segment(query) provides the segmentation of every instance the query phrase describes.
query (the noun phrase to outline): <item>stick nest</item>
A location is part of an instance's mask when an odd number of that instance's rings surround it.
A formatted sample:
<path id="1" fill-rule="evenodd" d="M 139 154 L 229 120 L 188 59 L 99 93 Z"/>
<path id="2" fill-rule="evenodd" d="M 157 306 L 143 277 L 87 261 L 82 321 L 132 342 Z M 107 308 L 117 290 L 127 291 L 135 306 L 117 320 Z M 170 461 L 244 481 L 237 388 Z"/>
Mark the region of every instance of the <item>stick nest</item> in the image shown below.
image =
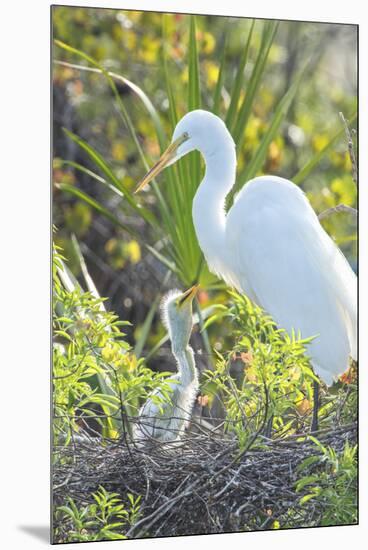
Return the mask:
<path id="1" fill-rule="evenodd" d="M 240 453 L 234 440 L 220 437 L 210 432 L 201 431 L 201 433 L 188 433 L 180 445 L 171 450 L 157 446 L 141 451 L 125 441 L 115 442 L 93 438 L 54 448 L 53 488 L 54 506 L 66 503 L 67 496 L 73 498 L 78 505 L 84 505 L 92 501 L 92 494 L 102 485 L 106 490 L 118 493 L 123 501 L 127 503 L 127 493 L 142 495 L 141 515 L 125 534 L 130 538 L 169 536 L 260 530 L 275 528 L 275 521 L 282 528 L 302 527 L 320 525 L 324 505 L 315 498 L 301 505 L 300 498 L 308 492 L 308 488 L 299 492 L 295 490 L 296 481 L 309 472 L 299 472 L 298 467 L 306 457 L 318 455 L 320 451 L 309 437 L 293 436 L 286 439 L 270 440 L 258 436 L 249 448 Z M 347 441 L 353 445 L 356 441 L 356 423 L 320 432 L 317 439 L 323 444 L 330 446 L 339 454 Z M 311 466 L 310 473 L 315 473 L 324 466 L 322 454 L 321 460 Z M 333 485 L 334 479 L 332 474 L 329 482 Z M 54 527 L 62 528 L 55 521 Z"/>

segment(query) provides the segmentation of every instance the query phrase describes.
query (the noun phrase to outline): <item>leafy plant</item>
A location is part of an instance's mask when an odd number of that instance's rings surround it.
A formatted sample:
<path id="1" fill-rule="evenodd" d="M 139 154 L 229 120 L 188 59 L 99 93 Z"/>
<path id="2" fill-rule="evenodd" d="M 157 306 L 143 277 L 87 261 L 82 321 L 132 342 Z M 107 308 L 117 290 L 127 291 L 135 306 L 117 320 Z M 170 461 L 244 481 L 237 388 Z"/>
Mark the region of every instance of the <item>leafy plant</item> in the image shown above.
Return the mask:
<path id="1" fill-rule="evenodd" d="M 89 541 L 114 540 L 123 539 L 127 538 L 124 531 L 136 522 L 140 514 L 140 506 L 141 496 L 136 497 L 130 493 L 126 494 L 130 507 L 126 507 L 117 493 L 107 491 L 101 486 L 98 491 L 91 495 L 95 502 L 82 506 L 78 506 L 71 497 L 67 498 L 67 503 L 56 508 L 55 515 L 56 519 L 61 521 L 63 534 L 57 533 L 54 534 L 63 538 L 62 542 Z"/>
<path id="2" fill-rule="evenodd" d="M 340 453 L 331 447 L 322 445 L 315 437 L 309 436 L 320 452 L 307 458 L 300 464 L 298 470 L 305 475 L 299 479 L 296 485 L 296 491 L 304 494 L 299 498 L 302 505 L 312 500 L 317 503 L 322 511 L 321 526 L 349 524 L 357 523 L 357 445 L 350 445 L 347 441 Z"/>
<path id="3" fill-rule="evenodd" d="M 204 372 L 207 380 L 201 390 L 210 395 L 212 400 L 216 394 L 223 403 L 227 430 L 236 434 L 240 448 L 244 448 L 258 430 L 265 434 L 268 423 L 270 432 L 271 424 L 279 437 L 292 433 L 301 428 L 304 420 L 311 412 L 314 375 L 306 351 L 306 346 L 311 339 L 302 339 L 294 335 L 290 338 L 285 331 L 278 329 L 271 318 L 244 296 L 232 292 L 230 294 L 233 304 L 224 308 L 207 320 L 207 326 L 219 320 L 231 322 L 233 343 L 228 343 L 230 350 L 225 354 L 217 353 L 218 357 L 215 369 Z"/>
<path id="4" fill-rule="evenodd" d="M 104 308 L 102 299 L 93 292 L 94 287 L 84 264 L 82 264 L 91 291 L 85 292 L 69 271 L 59 250 L 55 246 L 53 265 L 53 321 L 54 343 L 53 376 L 54 432 L 56 443 L 62 436 L 68 444 L 74 432 L 78 432 L 81 428 L 90 427 L 91 421 L 97 422 L 103 435 L 114 438 L 121 436 L 129 428 L 128 419 L 132 416 L 136 416 L 141 400 L 156 388 L 160 387 L 162 399 L 170 397 L 170 386 L 167 381 L 171 373 L 166 372 L 154 373 L 144 365 L 143 360 L 137 360 L 125 338 L 125 334 L 120 329 L 128 323 L 119 320 L 117 316 Z"/>

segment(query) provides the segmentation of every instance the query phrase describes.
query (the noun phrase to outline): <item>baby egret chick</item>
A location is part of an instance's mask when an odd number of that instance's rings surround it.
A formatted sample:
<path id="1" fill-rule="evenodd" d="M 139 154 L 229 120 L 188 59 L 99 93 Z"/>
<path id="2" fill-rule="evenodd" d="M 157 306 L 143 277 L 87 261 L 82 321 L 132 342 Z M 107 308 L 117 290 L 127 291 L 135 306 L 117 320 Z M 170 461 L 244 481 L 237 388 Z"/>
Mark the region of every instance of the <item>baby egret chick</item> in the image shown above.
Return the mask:
<path id="1" fill-rule="evenodd" d="M 150 442 L 158 441 L 163 442 L 174 442 L 180 440 L 190 419 L 199 385 L 193 350 L 189 345 L 189 341 L 193 325 L 192 302 L 197 292 L 199 285 L 195 285 L 183 293 L 177 290 L 171 291 L 164 297 L 161 305 L 162 319 L 167 329 L 171 343 L 171 350 L 177 362 L 178 373 L 172 377 L 171 391 L 168 399 L 157 404 L 153 398 L 155 396 L 163 397 L 160 391 L 156 390 L 148 398 L 139 411 L 139 419 L 133 430 L 134 438 L 139 445 Z"/>

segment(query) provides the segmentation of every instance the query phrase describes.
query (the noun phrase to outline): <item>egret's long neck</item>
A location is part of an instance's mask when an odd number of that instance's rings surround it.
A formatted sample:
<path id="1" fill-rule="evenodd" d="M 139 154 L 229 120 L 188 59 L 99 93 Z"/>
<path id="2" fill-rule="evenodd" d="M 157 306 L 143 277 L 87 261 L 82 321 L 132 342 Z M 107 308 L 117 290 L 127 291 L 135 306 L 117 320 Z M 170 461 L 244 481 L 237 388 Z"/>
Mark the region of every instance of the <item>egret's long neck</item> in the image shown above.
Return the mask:
<path id="1" fill-rule="evenodd" d="M 197 371 L 195 365 L 194 354 L 192 348 L 188 345 L 185 350 L 173 352 L 174 355 L 177 361 L 179 374 L 180 374 L 182 384 L 187 385 L 196 380 L 197 378 Z"/>
<path id="2" fill-rule="evenodd" d="M 225 239 L 226 218 L 225 207 L 225 198 L 235 182 L 236 168 L 236 156 L 235 147 L 231 139 L 225 133 L 223 142 L 214 154 L 209 154 L 205 151 L 201 151 L 205 161 L 206 169 L 205 176 L 200 185 L 194 199 L 192 212 L 194 225 L 200 246 L 210 266 L 217 272 L 216 266 L 219 260 L 223 260 L 226 254 Z"/>

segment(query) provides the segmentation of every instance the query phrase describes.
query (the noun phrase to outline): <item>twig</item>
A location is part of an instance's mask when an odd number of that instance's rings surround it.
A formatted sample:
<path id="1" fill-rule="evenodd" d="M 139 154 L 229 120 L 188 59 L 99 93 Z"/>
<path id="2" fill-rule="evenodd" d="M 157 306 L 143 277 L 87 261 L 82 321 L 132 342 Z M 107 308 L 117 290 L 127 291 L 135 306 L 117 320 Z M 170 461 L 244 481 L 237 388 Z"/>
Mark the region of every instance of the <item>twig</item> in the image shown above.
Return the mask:
<path id="1" fill-rule="evenodd" d="M 247 448 L 239 454 L 238 444 L 231 439 L 210 432 L 190 433 L 182 441 L 182 446 L 168 453 L 161 445 L 148 449 L 129 448 L 140 468 L 136 468 L 124 442 L 109 442 L 103 439 L 81 442 L 57 448 L 54 454 L 54 501 L 56 507 L 64 504 L 69 496 L 82 506 L 92 502 L 92 493 L 102 486 L 108 491 L 117 492 L 128 507 L 127 492 L 142 496 L 142 501 L 139 520 L 124 534 L 132 538 L 147 536 L 168 536 L 265 529 L 274 518 L 283 526 L 296 527 L 319 524 L 325 510 L 324 502 L 311 500 L 301 505 L 300 500 L 308 490 L 296 492 L 295 485 L 302 475 L 298 467 L 307 457 L 319 455 L 319 450 L 306 434 L 295 434 L 283 440 L 259 440 L 267 415 L 266 406 L 260 413 L 260 430 L 250 436 Z M 343 452 L 346 442 L 356 444 L 356 422 L 329 430 L 321 430 L 318 434 L 319 441 L 324 445 L 333 448 L 337 455 Z M 65 532 L 65 523 L 60 515 L 56 515 L 54 524 L 59 534 Z M 311 473 L 319 468 L 324 468 L 323 455 L 320 460 L 311 466 Z M 332 473 L 325 483 L 332 485 L 337 481 Z M 269 400 L 265 386 L 266 402 Z M 142 475 L 143 468 L 147 476 Z M 289 513 L 293 509 L 292 519 Z"/>
<path id="2" fill-rule="evenodd" d="M 346 138 L 347 138 L 349 155 L 351 160 L 352 168 L 352 178 L 356 185 L 358 185 L 358 175 L 357 164 L 354 149 L 354 145 L 352 136 L 352 132 L 350 130 L 347 122 L 342 112 L 339 113 L 339 114 L 345 128 Z"/>
<path id="3" fill-rule="evenodd" d="M 342 212 L 348 213 L 356 218 L 357 218 L 357 211 L 356 209 L 351 207 L 344 204 L 340 204 L 335 207 L 328 208 L 318 215 L 319 220 L 321 220 L 333 214 L 339 213 Z"/>

